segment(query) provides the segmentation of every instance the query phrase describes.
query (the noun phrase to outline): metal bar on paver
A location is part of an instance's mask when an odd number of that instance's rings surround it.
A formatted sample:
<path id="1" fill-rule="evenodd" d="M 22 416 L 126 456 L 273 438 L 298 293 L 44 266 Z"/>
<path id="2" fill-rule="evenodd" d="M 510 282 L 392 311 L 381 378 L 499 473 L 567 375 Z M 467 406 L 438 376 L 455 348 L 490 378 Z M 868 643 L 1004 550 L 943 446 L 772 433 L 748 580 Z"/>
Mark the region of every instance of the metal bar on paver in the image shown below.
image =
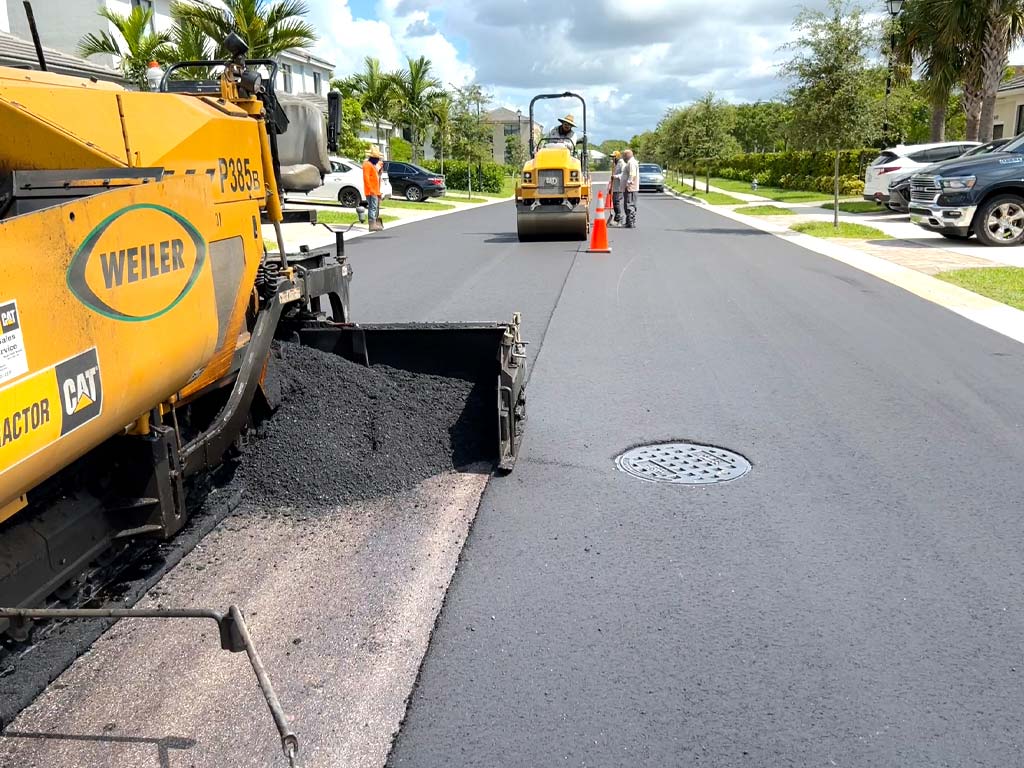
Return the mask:
<path id="1" fill-rule="evenodd" d="M 256 676 L 262 694 L 267 704 L 279 734 L 283 751 L 289 762 L 290 768 L 296 768 L 299 743 L 297 736 L 290 729 L 282 706 L 273 688 L 265 667 L 253 644 L 241 611 L 236 605 L 231 605 L 226 613 L 209 609 L 132 609 L 118 608 L 98 609 L 0 608 L 0 618 L 12 619 L 25 621 L 33 619 L 117 619 L 125 618 L 188 619 L 211 619 L 218 624 L 222 649 L 234 652 L 245 651 Z"/>

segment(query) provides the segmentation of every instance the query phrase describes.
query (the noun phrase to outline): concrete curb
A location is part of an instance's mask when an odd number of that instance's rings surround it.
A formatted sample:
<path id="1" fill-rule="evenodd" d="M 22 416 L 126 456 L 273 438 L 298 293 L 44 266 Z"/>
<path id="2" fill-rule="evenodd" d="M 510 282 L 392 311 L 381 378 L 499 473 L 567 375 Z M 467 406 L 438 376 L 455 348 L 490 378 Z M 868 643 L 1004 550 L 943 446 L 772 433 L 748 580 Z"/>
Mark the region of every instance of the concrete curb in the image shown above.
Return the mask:
<path id="1" fill-rule="evenodd" d="M 703 200 L 678 193 L 666 186 L 664 189 L 664 193 L 681 201 L 705 207 L 710 207 L 709 203 Z"/>
<path id="2" fill-rule="evenodd" d="M 798 233 L 783 226 L 738 213 L 720 206 L 706 207 L 716 214 L 786 240 L 806 249 L 844 263 L 881 279 L 964 317 L 980 325 L 1024 344 L 1024 312 L 936 278 L 842 244 Z"/>

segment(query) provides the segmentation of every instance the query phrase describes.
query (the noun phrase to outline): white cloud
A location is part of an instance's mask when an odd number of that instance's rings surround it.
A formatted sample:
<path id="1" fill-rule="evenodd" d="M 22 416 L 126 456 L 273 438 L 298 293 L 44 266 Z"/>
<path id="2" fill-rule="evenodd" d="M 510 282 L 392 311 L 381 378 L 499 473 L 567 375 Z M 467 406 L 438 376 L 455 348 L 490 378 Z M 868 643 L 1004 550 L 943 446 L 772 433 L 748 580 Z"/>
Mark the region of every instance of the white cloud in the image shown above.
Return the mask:
<path id="1" fill-rule="evenodd" d="M 825 9 L 828 0 L 731 0 L 727 3 L 704 0 L 377 0 L 373 19 L 354 17 L 348 0 L 312 0 L 313 14 L 324 32 L 317 52 L 336 62 L 339 76 L 362 68 L 364 55 L 376 55 L 388 69 L 402 65 L 406 57 L 424 55 L 432 60 L 436 75 L 447 84 L 477 81 L 493 94 L 496 105 L 526 111 L 531 97 L 540 92 L 576 91 L 586 98 L 591 139 L 626 138 L 653 127 L 668 108 L 690 102 L 710 89 L 733 102 L 778 97 L 785 88 L 777 67 L 788 55 L 779 48 L 792 37 L 791 23 L 802 5 Z M 570 110 L 582 119 L 578 102 L 540 102 L 537 111 L 538 120 L 549 127 L 558 116 Z M 861 0 L 866 7 L 874 0 Z"/>
<path id="2" fill-rule="evenodd" d="M 405 66 L 407 57 L 425 56 L 431 60 L 433 73 L 446 84 L 462 85 L 475 77 L 475 69 L 460 58 L 456 49 L 430 20 L 427 12 L 422 9 L 423 0 L 386 0 L 378 4 L 375 18 L 362 18 L 354 15 L 348 0 L 327 0 L 313 4 L 312 17 L 319 30 L 320 38 L 316 47 L 316 53 L 335 63 L 337 76 L 344 76 L 363 69 L 365 56 L 379 58 L 383 69 L 394 70 Z"/>

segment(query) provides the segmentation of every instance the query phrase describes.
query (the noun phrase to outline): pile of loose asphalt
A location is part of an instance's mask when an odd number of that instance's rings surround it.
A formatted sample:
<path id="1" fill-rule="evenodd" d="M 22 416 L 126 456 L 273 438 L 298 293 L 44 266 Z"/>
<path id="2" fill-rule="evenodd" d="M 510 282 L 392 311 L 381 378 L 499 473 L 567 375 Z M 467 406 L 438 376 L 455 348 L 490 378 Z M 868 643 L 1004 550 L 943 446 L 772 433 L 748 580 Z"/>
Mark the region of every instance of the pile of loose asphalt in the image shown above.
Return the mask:
<path id="1" fill-rule="evenodd" d="M 485 404 L 494 398 L 490 388 L 460 379 L 415 373 L 379 366 L 369 368 L 328 353 L 285 341 L 275 347 L 283 399 L 274 414 L 250 433 L 238 458 L 199 483 L 203 489 L 186 527 L 170 542 L 143 545 L 143 551 L 116 583 L 108 586 L 88 607 L 128 607 L 134 604 L 231 512 L 256 509 L 288 515 L 329 510 L 356 501 L 382 497 L 407 490 L 431 476 L 486 460 L 489 450 L 481 419 L 492 416 Z M 48 627 L 43 641 L 28 650 L 6 640 L 0 651 L 0 728 L 5 726 L 100 636 L 114 621 L 71 621 Z"/>
<path id="2" fill-rule="evenodd" d="M 411 488 L 429 477 L 481 460 L 486 452 L 480 416 L 484 391 L 468 381 L 377 366 L 371 368 L 307 346 L 285 342 L 274 349 L 282 381 L 282 401 L 276 412 L 253 432 L 243 449 L 233 482 L 241 491 L 243 504 L 263 507 L 331 507 L 392 494 Z"/>

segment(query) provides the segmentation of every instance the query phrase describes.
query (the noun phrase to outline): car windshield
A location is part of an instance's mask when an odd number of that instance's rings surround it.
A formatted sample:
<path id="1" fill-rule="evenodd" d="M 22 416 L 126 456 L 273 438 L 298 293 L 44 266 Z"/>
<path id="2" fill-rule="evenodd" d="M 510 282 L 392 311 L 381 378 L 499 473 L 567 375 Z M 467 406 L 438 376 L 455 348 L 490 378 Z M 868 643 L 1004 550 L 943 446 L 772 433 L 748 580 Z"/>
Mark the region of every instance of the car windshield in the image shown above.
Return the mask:
<path id="1" fill-rule="evenodd" d="M 961 156 L 963 158 L 986 154 L 994 152 L 1004 152 L 1007 142 L 1002 141 L 998 142 L 993 142 L 970 149 Z"/>
<path id="2" fill-rule="evenodd" d="M 1024 134 L 1022 134 L 1005 145 L 999 150 L 1000 152 L 1013 153 L 1024 153 Z"/>
<path id="3" fill-rule="evenodd" d="M 653 164 L 641 164 L 639 167 L 640 172 L 647 173 L 660 173 L 661 169 L 659 165 Z"/>

